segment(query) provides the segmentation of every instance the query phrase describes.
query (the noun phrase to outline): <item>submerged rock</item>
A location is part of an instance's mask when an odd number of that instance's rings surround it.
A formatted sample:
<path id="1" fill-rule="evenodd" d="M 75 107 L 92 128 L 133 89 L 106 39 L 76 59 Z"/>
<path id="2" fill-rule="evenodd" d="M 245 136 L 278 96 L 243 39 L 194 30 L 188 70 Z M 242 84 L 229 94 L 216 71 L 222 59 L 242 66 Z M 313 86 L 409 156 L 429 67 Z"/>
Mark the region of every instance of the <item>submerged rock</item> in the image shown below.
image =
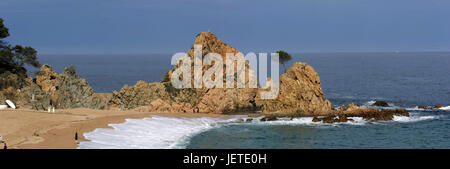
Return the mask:
<path id="1" fill-rule="evenodd" d="M 418 108 L 421 109 L 428 109 L 428 107 L 424 105 L 419 105 Z"/>
<path id="2" fill-rule="evenodd" d="M 390 107 L 390 106 L 387 102 L 383 101 L 377 101 L 371 105 L 373 106 L 386 107 Z"/>
<path id="3" fill-rule="evenodd" d="M 342 115 L 333 115 L 321 117 L 314 116 L 312 120 L 312 122 L 320 122 L 322 121 L 324 123 L 342 123 L 344 122 L 353 121 L 353 119 L 348 119 L 346 115 L 344 115 L 340 114 Z"/>
<path id="4" fill-rule="evenodd" d="M 377 120 L 386 121 L 393 120 L 394 116 L 405 116 L 409 117 L 409 114 L 407 110 L 402 108 L 398 108 L 393 110 L 389 109 L 377 110 L 379 109 L 370 108 L 358 107 L 360 108 L 355 108 L 348 110 L 336 112 L 335 113 L 327 116 L 321 117 L 314 117 L 312 121 L 315 122 L 319 122 L 321 121 L 325 123 L 330 123 L 345 122 L 352 121 L 354 120 L 347 118 L 350 117 L 361 117 L 365 120 L 374 120 L 379 121 Z"/>
<path id="5" fill-rule="evenodd" d="M 435 104 L 437 105 L 433 106 L 434 109 L 438 109 L 443 107 L 445 107 L 439 104 Z"/>
<path id="6" fill-rule="evenodd" d="M 394 115 L 401 116 L 409 116 L 409 114 L 407 110 L 402 108 L 398 108 L 393 110 L 391 109 L 384 109 L 380 110 L 372 108 L 361 107 L 357 106 L 352 106 L 351 108 L 350 104 L 348 109 L 338 113 L 346 115 L 348 117 L 363 117 L 363 119 L 370 120 L 370 119 L 377 120 L 392 120 L 394 116 Z"/>
<path id="7" fill-rule="evenodd" d="M 266 116 L 260 119 L 260 121 L 274 121 L 278 119 L 277 116 L 269 115 L 271 116 Z"/>

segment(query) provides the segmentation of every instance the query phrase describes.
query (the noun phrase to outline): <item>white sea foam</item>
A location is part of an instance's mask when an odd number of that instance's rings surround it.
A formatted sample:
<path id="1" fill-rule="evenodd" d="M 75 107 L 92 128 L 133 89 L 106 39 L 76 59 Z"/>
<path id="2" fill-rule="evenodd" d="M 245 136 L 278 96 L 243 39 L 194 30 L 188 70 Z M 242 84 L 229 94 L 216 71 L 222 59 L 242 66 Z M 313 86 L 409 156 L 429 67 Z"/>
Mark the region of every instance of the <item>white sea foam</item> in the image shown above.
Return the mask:
<path id="1" fill-rule="evenodd" d="M 376 101 L 375 100 L 372 100 L 367 102 L 362 106 L 372 106 Z"/>
<path id="2" fill-rule="evenodd" d="M 410 108 L 405 108 L 406 110 L 411 111 L 425 111 L 425 109 L 421 108 L 420 108 L 417 106 Z"/>
<path id="3" fill-rule="evenodd" d="M 438 108 L 441 110 L 450 111 L 450 106 L 447 106 L 445 107 Z"/>
<path id="4" fill-rule="evenodd" d="M 302 117 L 300 118 L 295 118 L 291 120 L 289 119 L 281 119 L 273 121 L 264 121 L 266 122 L 257 121 L 251 124 L 255 124 L 272 125 L 315 125 L 320 124 L 316 122 L 312 122 L 313 117 Z"/>
<path id="5" fill-rule="evenodd" d="M 376 122 L 365 120 L 361 117 L 349 117 L 350 120 L 346 122 L 329 124 L 321 122 L 313 122 L 311 117 L 304 117 L 291 119 L 285 117 L 275 121 L 261 121 L 261 117 L 253 118 L 252 122 L 246 122 L 247 116 L 237 116 L 228 119 L 220 118 L 201 117 L 197 118 L 189 118 L 169 117 L 153 116 L 152 118 L 136 119 L 127 119 L 126 122 L 119 124 L 110 124 L 111 128 L 107 129 L 103 128 L 94 130 L 93 132 L 85 133 L 84 137 L 91 141 L 81 142 L 79 146 L 80 149 L 147 149 L 159 148 L 163 149 L 170 148 L 185 148 L 189 143 L 190 138 L 197 134 L 216 127 L 239 124 L 240 125 L 300 125 L 316 127 L 325 127 L 323 128 L 350 125 L 382 124 L 396 122 L 404 123 L 435 119 L 440 117 L 429 115 L 420 117 L 420 113 L 410 113 L 411 117 L 399 116 L 394 116 L 393 121 L 383 122 Z"/>
<path id="6" fill-rule="evenodd" d="M 439 118 L 439 116 L 412 116 L 408 117 L 404 116 L 394 116 L 393 121 L 398 122 L 415 122 L 419 121 L 435 119 Z"/>
<path id="7" fill-rule="evenodd" d="M 167 117 L 153 116 L 152 118 L 136 119 L 127 119 L 126 122 L 119 124 L 109 124 L 113 129 L 97 129 L 92 132 L 86 133 L 84 135 L 86 139 L 91 140 L 86 142 L 81 142 L 79 148 L 84 149 L 96 148 L 97 149 L 125 149 L 129 148 L 136 149 L 150 149 L 159 148 L 163 149 L 168 148 L 183 148 L 189 140 L 189 137 L 195 134 L 217 126 L 219 122 L 225 122 L 234 120 L 235 119 L 212 118 L 207 117 L 195 118 L 185 118 Z"/>

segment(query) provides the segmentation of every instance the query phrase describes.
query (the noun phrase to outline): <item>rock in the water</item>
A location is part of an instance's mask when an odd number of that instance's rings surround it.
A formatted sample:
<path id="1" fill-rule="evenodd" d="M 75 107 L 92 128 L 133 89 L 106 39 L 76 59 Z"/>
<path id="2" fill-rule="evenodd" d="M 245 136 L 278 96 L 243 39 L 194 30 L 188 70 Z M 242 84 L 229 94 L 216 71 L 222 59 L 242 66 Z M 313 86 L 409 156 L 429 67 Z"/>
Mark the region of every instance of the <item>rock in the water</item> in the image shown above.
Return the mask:
<path id="1" fill-rule="evenodd" d="M 269 115 L 270 116 L 266 116 L 260 119 L 262 120 L 259 121 L 274 121 L 278 119 L 277 116 Z"/>
<path id="2" fill-rule="evenodd" d="M 320 79 L 318 75 L 311 66 L 305 63 L 296 62 L 287 72 L 281 75 L 280 80 L 280 88 L 278 97 L 276 99 L 268 100 L 263 101 L 262 106 L 262 111 L 265 113 L 292 112 L 303 111 L 304 115 L 312 115 L 319 114 L 330 111 L 334 108 L 329 101 L 324 99 L 323 92 L 320 85 Z"/>
<path id="3" fill-rule="evenodd" d="M 348 119 L 346 115 L 341 115 L 335 116 L 337 115 L 333 115 L 329 116 L 321 117 L 317 117 L 315 116 L 312 121 L 313 122 L 318 122 L 322 121 L 324 123 L 341 123 L 350 121 L 354 121 L 352 119 Z"/>
<path id="4" fill-rule="evenodd" d="M 322 121 L 322 119 L 316 116 L 314 116 L 312 120 L 312 122 L 318 122 Z"/>
<path id="5" fill-rule="evenodd" d="M 433 106 L 434 109 L 438 109 L 443 107 L 445 107 L 439 104 L 435 104 L 437 105 Z"/>
<path id="6" fill-rule="evenodd" d="M 329 114 L 323 114 L 321 115 L 326 117 L 314 117 L 312 121 L 315 122 L 322 121 L 325 123 L 330 123 L 343 122 L 352 121 L 354 120 L 347 118 L 350 117 L 361 117 L 366 120 L 380 120 L 384 121 L 393 120 L 394 116 L 409 116 L 409 112 L 405 109 L 401 108 L 393 109 L 383 109 L 379 110 L 374 108 L 361 107 L 354 104 L 349 104 L 346 109 L 346 107 L 345 106 L 341 106 L 339 110 L 334 110 L 326 112 Z"/>
<path id="7" fill-rule="evenodd" d="M 370 120 L 370 119 L 377 120 L 385 120 L 385 121 L 393 119 L 394 115 L 401 116 L 409 116 L 409 114 L 407 110 L 402 108 L 398 108 L 393 110 L 391 109 L 386 109 L 378 110 L 378 109 L 362 107 L 356 106 L 357 107 L 348 108 L 344 111 L 339 113 L 345 115 L 348 117 L 363 117 L 363 119 Z"/>
<path id="8" fill-rule="evenodd" d="M 421 105 L 417 107 L 420 109 L 428 109 L 428 107 L 424 105 Z"/>
<path id="9" fill-rule="evenodd" d="M 387 102 L 383 101 L 377 101 L 371 105 L 373 106 L 386 107 L 390 107 L 390 106 Z"/>

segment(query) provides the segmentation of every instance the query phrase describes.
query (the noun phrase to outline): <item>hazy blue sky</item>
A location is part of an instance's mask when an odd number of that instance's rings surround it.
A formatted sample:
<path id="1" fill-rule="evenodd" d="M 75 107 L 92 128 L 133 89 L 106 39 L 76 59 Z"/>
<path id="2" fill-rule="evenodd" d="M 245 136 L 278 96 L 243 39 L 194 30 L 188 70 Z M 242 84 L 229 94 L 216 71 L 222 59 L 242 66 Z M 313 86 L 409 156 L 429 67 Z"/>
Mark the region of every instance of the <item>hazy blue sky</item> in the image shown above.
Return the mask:
<path id="1" fill-rule="evenodd" d="M 269 52 L 279 49 L 284 49 L 291 52 L 374 51 L 450 51 L 450 0 L 276 0 L 163 0 L 159 1 L 143 0 L 0 0 L 0 15 L 10 29 L 11 36 L 7 40 L 13 44 L 29 45 L 35 48 L 42 54 L 63 54 L 84 53 L 88 54 L 133 53 L 172 53 L 186 51 L 192 44 L 196 33 L 209 30 L 227 43 L 244 52 Z"/>

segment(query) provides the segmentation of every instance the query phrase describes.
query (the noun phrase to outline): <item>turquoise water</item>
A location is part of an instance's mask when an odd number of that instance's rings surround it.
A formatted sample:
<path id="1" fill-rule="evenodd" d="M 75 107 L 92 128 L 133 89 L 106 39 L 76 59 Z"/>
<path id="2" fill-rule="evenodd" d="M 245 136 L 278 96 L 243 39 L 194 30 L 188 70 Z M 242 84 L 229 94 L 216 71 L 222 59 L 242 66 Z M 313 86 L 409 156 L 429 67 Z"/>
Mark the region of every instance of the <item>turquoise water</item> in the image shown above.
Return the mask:
<path id="1" fill-rule="evenodd" d="M 417 109 L 417 105 L 431 105 L 440 104 L 446 106 L 450 106 L 450 53 L 423 52 L 421 53 L 309 53 L 295 54 L 292 62 L 297 61 L 306 62 L 314 67 L 321 77 L 322 87 L 327 98 L 336 106 L 343 104 L 355 103 L 361 105 L 368 105 L 375 100 L 383 100 L 397 107 L 407 108 L 413 115 L 409 118 L 396 117 L 395 121 L 387 122 L 373 122 L 360 120 L 354 123 L 332 124 L 312 123 L 307 119 L 298 119 L 282 121 L 271 123 L 260 122 L 248 123 L 229 123 L 222 125 L 214 125 L 215 120 L 208 119 L 208 123 L 201 121 L 194 121 L 183 119 L 159 119 L 136 121 L 114 129 L 125 131 L 130 126 L 140 126 L 137 130 L 144 131 L 149 130 L 156 124 L 164 126 L 163 121 L 176 121 L 180 124 L 192 124 L 183 127 L 206 125 L 197 132 L 191 132 L 176 138 L 183 139 L 183 148 L 450 148 L 450 111 L 428 111 Z M 159 81 L 170 67 L 170 54 L 165 55 L 125 55 L 103 56 L 99 55 L 69 56 L 57 55 L 41 56 L 40 60 L 45 63 L 50 63 L 58 71 L 62 71 L 63 67 L 71 64 L 75 65 L 79 74 L 87 79 L 96 92 L 109 92 L 120 89 L 124 84 L 134 85 L 137 80 Z M 157 135 L 148 135 L 148 140 L 153 140 Z M 142 140 L 139 145 L 153 145 Z M 118 137 L 124 135 L 119 132 L 114 132 Z M 153 148 L 144 146 L 137 146 L 137 148 Z M 177 132 L 175 129 L 167 132 Z M 152 133 L 149 131 L 140 133 Z M 89 148 L 96 148 L 95 145 Z"/>

